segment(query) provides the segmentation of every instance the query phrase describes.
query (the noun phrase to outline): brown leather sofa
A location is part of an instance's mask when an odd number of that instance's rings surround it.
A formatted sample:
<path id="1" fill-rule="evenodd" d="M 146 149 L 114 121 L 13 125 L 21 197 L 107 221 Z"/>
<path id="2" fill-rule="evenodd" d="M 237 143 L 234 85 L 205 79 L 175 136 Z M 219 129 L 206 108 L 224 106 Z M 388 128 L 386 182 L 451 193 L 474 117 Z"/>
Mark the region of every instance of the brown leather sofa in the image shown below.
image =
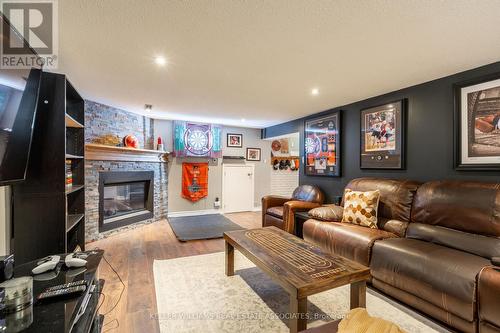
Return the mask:
<path id="1" fill-rule="evenodd" d="M 371 266 L 372 286 L 390 296 L 460 331 L 486 333 L 499 332 L 500 322 L 500 272 L 490 267 L 493 259 L 500 256 L 500 184 L 451 181 L 434 181 L 420 185 L 410 181 L 394 181 L 382 179 L 355 179 L 346 187 L 355 190 L 369 190 L 378 189 L 382 192 L 379 207 L 379 230 L 361 230 L 367 228 L 332 222 L 307 221 L 304 225 L 304 238 L 319 245 L 323 248 Z"/>
<path id="2" fill-rule="evenodd" d="M 479 307 L 478 307 L 480 323 L 479 324 L 479 333 L 500 333 L 500 258 L 496 258 L 497 267 L 485 267 L 481 272 L 479 276 L 478 291 L 478 297 Z"/>
<path id="3" fill-rule="evenodd" d="M 294 232 L 294 212 L 305 211 L 321 206 L 324 201 L 324 194 L 317 186 L 307 185 L 301 185 L 294 190 L 291 198 L 278 196 L 266 196 L 262 198 L 262 223 L 263 227 L 270 226 L 274 226 L 293 234 Z"/>
<path id="4" fill-rule="evenodd" d="M 369 178 L 353 179 L 346 187 L 355 191 L 379 190 L 381 194 L 378 210 L 378 229 L 372 229 L 348 223 L 324 222 L 309 220 L 303 225 L 303 233 L 304 239 L 319 245 L 322 249 L 356 261 L 368 266 L 370 262 L 372 246 L 378 240 L 397 237 L 403 237 L 410 219 L 411 205 L 419 184 L 418 182 Z"/>

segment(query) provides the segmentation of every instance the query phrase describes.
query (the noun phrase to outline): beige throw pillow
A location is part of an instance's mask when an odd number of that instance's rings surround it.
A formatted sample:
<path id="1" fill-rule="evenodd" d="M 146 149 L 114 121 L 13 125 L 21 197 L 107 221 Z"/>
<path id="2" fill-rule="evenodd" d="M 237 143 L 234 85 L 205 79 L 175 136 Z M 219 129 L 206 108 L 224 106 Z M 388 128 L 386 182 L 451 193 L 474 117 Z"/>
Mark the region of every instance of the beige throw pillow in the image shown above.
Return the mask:
<path id="1" fill-rule="evenodd" d="M 342 222 L 355 224 L 376 229 L 377 229 L 377 212 L 380 194 L 379 190 L 363 192 L 357 191 L 353 191 L 349 189 L 345 189 L 344 196 L 344 208 Z"/>
<path id="2" fill-rule="evenodd" d="M 313 218 L 316 219 L 324 221 L 339 222 L 342 220 L 343 214 L 343 208 L 339 206 L 333 204 L 331 205 L 326 205 L 319 207 L 313 209 L 308 212 L 308 215 Z"/>

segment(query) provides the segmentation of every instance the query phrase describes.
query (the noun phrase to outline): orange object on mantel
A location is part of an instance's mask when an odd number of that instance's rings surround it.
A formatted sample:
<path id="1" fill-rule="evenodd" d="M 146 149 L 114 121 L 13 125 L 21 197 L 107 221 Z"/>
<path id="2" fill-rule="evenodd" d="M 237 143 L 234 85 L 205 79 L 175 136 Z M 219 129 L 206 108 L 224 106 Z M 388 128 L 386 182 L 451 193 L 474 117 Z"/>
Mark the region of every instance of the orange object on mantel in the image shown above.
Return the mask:
<path id="1" fill-rule="evenodd" d="M 137 138 L 135 136 L 131 135 L 126 135 L 123 140 L 123 143 L 125 147 L 134 148 L 139 148 L 139 142 Z"/>

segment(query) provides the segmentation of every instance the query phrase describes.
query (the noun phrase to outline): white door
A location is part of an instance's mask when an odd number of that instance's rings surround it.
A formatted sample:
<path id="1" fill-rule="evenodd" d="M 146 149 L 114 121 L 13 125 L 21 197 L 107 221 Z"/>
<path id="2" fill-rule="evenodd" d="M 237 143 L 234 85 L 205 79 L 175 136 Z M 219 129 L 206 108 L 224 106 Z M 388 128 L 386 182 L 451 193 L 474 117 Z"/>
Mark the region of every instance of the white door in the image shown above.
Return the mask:
<path id="1" fill-rule="evenodd" d="M 223 164 L 222 200 L 223 210 L 226 213 L 248 211 L 252 211 L 254 207 L 254 165 L 229 165 Z"/>

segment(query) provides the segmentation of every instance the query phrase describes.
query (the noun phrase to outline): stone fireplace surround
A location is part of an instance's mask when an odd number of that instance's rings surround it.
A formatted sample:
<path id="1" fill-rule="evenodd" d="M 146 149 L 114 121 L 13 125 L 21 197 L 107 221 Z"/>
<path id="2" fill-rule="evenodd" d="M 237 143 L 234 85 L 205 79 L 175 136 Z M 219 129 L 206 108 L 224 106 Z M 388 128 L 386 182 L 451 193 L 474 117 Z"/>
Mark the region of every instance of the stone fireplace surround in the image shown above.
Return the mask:
<path id="1" fill-rule="evenodd" d="M 154 171 L 154 180 L 153 201 L 154 213 L 153 218 L 139 222 L 141 224 L 154 222 L 166 218 L 167 214 L 168 190 L 167 163 L 143 162 L 117 161 L 86 160 L 85 166 L 86 198 L 86 240 L 87 242 L 102 238 L 110 233 L 132 227 L 138 224 L 133 224 L 107 232 L 99 233 L 99 172 L 104 171 Z"/>
<path id="2" fill-rule="evenodd" d="M 86 218 L 85 232 L 86 242 L 102 238 L 116 231 L 131 228 L 141 224 L 158 221 L 167 217 L 168 191 L 168 164 L 163 161 L 155 161 L 148 160 L 138 161 L 131 156 L 125 157 L 125 160 L 110 160 L 110 156 L 118 154 L 112 150 L 104 150 L 100 147 L 94 147 L 93 158 L 87 149 L 89 144 L 99 144 L 111 146 L 115 146 L 117 142 L 108 139 L 119 139 L 131 134 L 137 137 L 141 148 L 152 149 L 155 136 L 153 119 L 92 101 L 85 100 L 85 141 L 86 145 L 85 180 Z M 153 218 L 111 231 L 99 233 L 99 175 L 100 171 L 154 171 L 153 213 Z M 122 157 L 127 152 L 121 152 Z M 96 148 L 100 154 L 96 154 Z"/>

